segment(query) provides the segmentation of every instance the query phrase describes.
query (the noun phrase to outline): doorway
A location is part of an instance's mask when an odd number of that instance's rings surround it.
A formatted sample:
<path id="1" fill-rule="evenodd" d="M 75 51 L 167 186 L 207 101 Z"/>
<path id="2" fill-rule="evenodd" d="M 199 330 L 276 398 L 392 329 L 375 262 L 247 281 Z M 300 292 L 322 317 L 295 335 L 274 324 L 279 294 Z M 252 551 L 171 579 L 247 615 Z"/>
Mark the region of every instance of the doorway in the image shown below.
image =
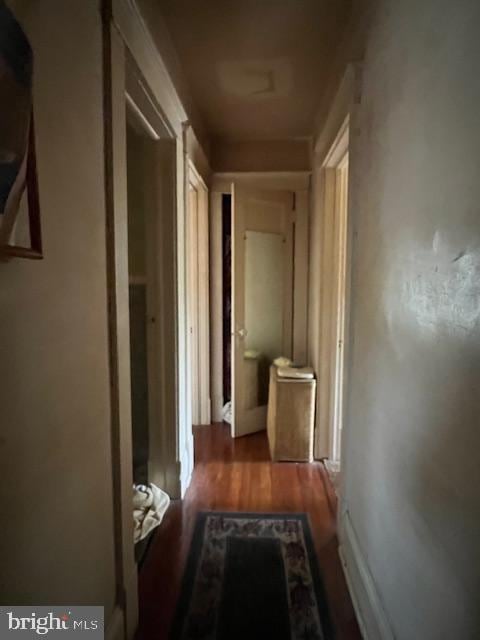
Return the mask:
<path id="1" fill-rule="evenodd" d="M 151 227 L 151 205 L 148 196 L 150 186 L 148 178 L 149 147 L 151 140 L 147 134 L 139 125 L 130 109 L 127 113 L 127 183 L 128 205 L 128 271 L 129 293 L 131 401 L 132 419 L 133 479 L 135 484 L 146 484 L 149 480 L 149 430 L 152 423 L 152 390 L 151 386 L 152 365 L 151 358 L 153 343 L 150 326 L 154 317 L 153 311 L 154 279 L 151 267 L 151 262 L 146 256 L 152 252 L 147 250 L 152 238 Z"/>
<path id="2" fill-rule="evenodd" d="M 168 213 L 173 211 L 172 202 L 167 196 L 172 180 L 173 148 L 171 140 L 161 135 L 151 126 L 141 110 L 127 93 L 126 131 L 127 225 L 129 346 L 132 461 L 134 490 L 135 556 L 138 566 L 143 561 L 151 536 L 151 530 L 145 516 L 149 508 L 154 509 L 158 518 L 168 503 L 169 481 L 169 467 L 166 448 L 168 411 L 175 408 L 171 373 L 166 364 L 166 358 L 174 357 L 174 342 L 165 343 L 165 309 L 169 292 L 166 286 L 172 258 L 165 251 L 164 242 Z"/>
<path id="3" fill-rule="evenodd" d="M 326 465 L 335 486 L 339 485 L 341 469 L 343 423 L 344 419 L 344 402 L 346 383 L 347 328 L 350 274 L 349 242 L 350 230 L 348 209 L 349 160 L 349 119 L 343 123 L 321 169 L 324 173 L 324 220 L 323 273 L 332 275 L 325 282 L 323 293 L 323 312 L 321 320 L 321 331 L 320 358 L 324 361 L 327 373 L 321 386 L 319 402 L 322 420 L 328 425 L 329 445 L 329 454 Z"/>
<path id="4" fill-rule="evenodd" d="M 236 438 L 265 428 L 270 365 L 276 357 L 285 356 L 301 367 L 308 363 L 306 338 L 307 332 L 308 299 L 309 174 L 289 175 L 272 173 L 247 176 L 240 174 L 216 174 L 212 181 L 212 194 L 210 214 L 211 280 L 211 348 L 212 358 L 211 377 L 213 421 L 230 423 L 232 436 Z M 237 392 L 236 386 L 243 385 L 243 391 Z M 277 310 L 269 316 L 268 308 Z"/>

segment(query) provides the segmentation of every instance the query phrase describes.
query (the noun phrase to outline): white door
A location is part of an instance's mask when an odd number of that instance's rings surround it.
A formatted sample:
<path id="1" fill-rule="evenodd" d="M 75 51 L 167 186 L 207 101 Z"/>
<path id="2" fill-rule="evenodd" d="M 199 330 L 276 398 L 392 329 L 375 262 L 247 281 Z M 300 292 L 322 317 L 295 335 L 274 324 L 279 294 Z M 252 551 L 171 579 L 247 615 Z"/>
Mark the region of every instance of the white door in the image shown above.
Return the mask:
<path id="1" fill-rule="evenodd" d="M 293 212 L 293 193 L 280 191 L 261 191 L 235 186 L 232 198 L 233 264 L 232 371 L 232 436 L 237 437 L 265 429 L 268 397 L 269 369 L 272 362 L 278 356 L 292 357 L 292 314 L 293 244 L 294 210 Z"/>

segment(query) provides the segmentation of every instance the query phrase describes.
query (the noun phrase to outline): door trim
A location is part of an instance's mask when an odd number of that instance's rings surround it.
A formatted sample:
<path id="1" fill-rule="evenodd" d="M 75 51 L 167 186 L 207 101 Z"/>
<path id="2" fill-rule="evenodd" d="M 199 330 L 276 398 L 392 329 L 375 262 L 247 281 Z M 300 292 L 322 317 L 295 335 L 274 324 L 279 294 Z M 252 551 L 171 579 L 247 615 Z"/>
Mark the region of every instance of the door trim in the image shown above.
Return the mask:
<path id="1" fill-rule="evenodd" d="M 190 158 L 187 155 L 188 189 L 194 189 L 197 195 L 196 200 L 196 210 L 195 214 L 190 211 L 190 199 L 187 200 L 187 209 L 188 229 L 192 229 L 190 219 L 191 215 L 197 216 L 195 227 L 196 231 L 196 249 L 195 253 L 197 261 L 196 268 L 196 307 L 194 314 L 196 321 L 196 340 L 189 340 L 189 349 L 195 348 L 197 352 L 196 363 L 196 372 L 192 372 L 190 376 L 190 388 L 193 379 L 197 381 L 198 387 L 198 404 L 197 413 L 193 415 L 193 423 L 205 425 L 210 424 L 211 418 L 210 379 L 210 317 L 209 300 L 210 296 L 209 275 L 209 196 L 207 186 Z M 191 253 L 187 245 L 187 260 Z M 193 397 L 194 391 L 191 387 L 189 396 Z M 187 242 L 190 242 L 189 236 L 187 231 Z M 190 351 L 189 363 L 192 355 Z"/>
<path id="2" fill-rule="evenodd" d="M 350 64 L 347 68 L 323 128 L 315 135 L 314 152 L 314 166 L 312 180 L 312 199 L 310 223 L 309 306 L 308 350 L 310 362 L 315 369 L 319 380 L 316 409 L 314 455 L 317 460 L 331 457 L 327 404 L 330 395 L 325 389 L 325 380 L 329 386 L 328 360 L 322 358 L 322 347 L 329 338 L 328 323 L 331 312 L 327 299 L 328 280 L 329 252 L 333 239 L 331 235 L 332 228 L 327 220 L 328 200 L 332 198 L 332 183 L 326 180 L 326 172 L 330 170 L 328 164 L 336 164 L 345 150 L 345 129 L 349 130 L 348 144 L 351 153 L 358 140 L 359 124 L 359 107 L 361 96 L 361 64 Z M 347 306 L 345 334 L 346 338 L 345 366 L 344 375 L 347 380 L 350 365 L 348 351 L 351 316 L 352 310 Z M 349 218 L 347 260 L 351 263 L 353 232 L 352 215 L 355 205 L 349 196 Z M 348 425 L 348 398 L 344 397 L 344 441 Z M 349 165 L 350 183 L 352 183 L 355 166 Z M 347 290 L 347 301 L 350 296 Z"/>
<path id="3" fill-rule="evenodd" d="M 105 119 L 112 127 L 105 127 L 105 135 L 107 259 L 108 325 L 110 363 L 111 421 L 114 530 L 116 585 L 115 617 L 110 623 L 116 634 L 122 621 L 124 638 L 133 638 L 138 620 L 137 573 L 134 554 L 131 490 L 133 478 L 131 420 L 130 347 L 128 294 L 128 252 L 127 247 L 128 219 L 126 191 L 126 119 L 125 76 L 126 58 L 123 43 L 116 30 L 110 22 L 110 16 L 104 16 L 104 47 Z"/>
<path id="4" fill-rule="evenodd" d="M 103 6 L 106 200 L 107 253 L 112 429 L 112 456 L 116 600 L 116 616 L 115 629 L 119 629 L 118 608 L 123 620 L 123 637 L 129 639 L 134 637 L 138 619 L 137 569 L 134 557 L 132 509 L 132 453 L 129 337 L 126 169 L 126 101 L 132 99 L 152 126 L 155 112 L 163 123 L 156 132 L 172 145 L 168 212 L 167 228 L 162 228 L 164 253 L 160 280 L 167 312 L 162 317 L 160 355 L 163 379 L 168 381 L 162 387 L 168 409 L 163 413 L 161 437 L 164 444 L 162 455 L 167 462 L 166 488 L 172 497 L 180 497 L 187 488 L 193 465 L 193 451 L 186 382 L 185 235 L 185 210 L 183 124 L 187 119 L 165 66 L 137 9 L 129 0 L 112 0 Z M 133 82 L 133 86 L 140 91 L 141 101 L 131 87 L 127 64 L 129 55 L 138 67 L 140 84 Z"/>
<path id="5" fill-rule="evenodd" d="M 328 426 L 328 439 L 329 461 L 339 465 L 341 457 L 341 446 L 338 422 L 342 420 L 345 388 L 345 361 L 348 344 L 346 337 L 346 324 L 349 306 L 349 279 L 350 270 L 349 247 L 348 181 L 349 125 L 349 116 L 346 117 L 322 166 L 324 174 L 324 227 L 322 257 L 322 272 L 330 275 L 323 284 L 321 335 L 319 360 L 323 367 L 320 379 L 318 405 L 320 413 L 320 422 Z M 345 185 L 345 175 L 347 171 L 347 176 Z"/>

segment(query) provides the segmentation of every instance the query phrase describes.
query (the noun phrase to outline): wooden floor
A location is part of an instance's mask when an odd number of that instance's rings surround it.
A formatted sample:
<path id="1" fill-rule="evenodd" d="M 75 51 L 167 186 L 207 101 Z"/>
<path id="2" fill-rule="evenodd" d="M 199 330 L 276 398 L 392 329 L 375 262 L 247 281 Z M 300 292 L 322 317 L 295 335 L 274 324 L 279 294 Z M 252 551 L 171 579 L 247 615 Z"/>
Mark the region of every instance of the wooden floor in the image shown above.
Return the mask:
<path id="1" fill-rule="evenodd" d="M 234 440 L 230 438 L 228 427 L 224 425 L 201 426 L 195 429 L 195 454 L 196 462 L 191 484 L 183 501 L 174 502 L 170 507 L 162 524 L 156 532 L 139 576 L 139 598 L 140 618 L 138 640 L 166 640 L 174 613 L 196 514 L 200 510 L 262 511 L 267 512 L 305 512 L 309 514 L 321 573 L 327 594 L 330 612 L 337 640 L 361 639 L 338 555 L 335 521 L 336 500 L 322 464 L 271 463 L 265 432 Z"/>

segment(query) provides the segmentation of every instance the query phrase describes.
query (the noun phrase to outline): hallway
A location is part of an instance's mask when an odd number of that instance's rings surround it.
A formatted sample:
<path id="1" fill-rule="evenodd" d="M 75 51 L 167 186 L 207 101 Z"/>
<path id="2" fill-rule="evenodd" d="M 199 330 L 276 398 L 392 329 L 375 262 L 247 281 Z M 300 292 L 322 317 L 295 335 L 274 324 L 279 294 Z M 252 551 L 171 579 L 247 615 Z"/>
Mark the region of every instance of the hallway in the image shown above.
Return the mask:
<path id="1" fill-rule="evenodd" d="M 336 537 L 336 498 L 330 484 L 323 464 L 271 463 L 265 432 L 234 440 L 230 436 L 230 427 L 224 424 L 195 427 L 196 464 L 191 483 L 183 501 L 172 503 L 162 524 L 153 536 L 146 559 L 139 572 L 139 627 L 137 640 L 166 640 L 177 601 L 183 571 L 197 513 L 203 510 L 259 512 L 304 512 L 309 516 L 322 578 L 327 597 L 332 626 L 339 640 L 357 640 L 361 638 L 337 551 L 338 541 Z"/>
<path id="2" fill-rule="evenodd" d="M 267 566 L 274 545 L 287 570 L 256 573 L 276 576 L 283 589 L 275 605 L 300 584 L 307 604 L 279 623 L 285 633 L 321 628 L 316 573 L 308 573 L 315 547 L 337 640 L 463 640 L 479 640 L 480 520 L 480 193 L 479 167 L 480 131 L 480 0 L 0 0 L 0 509 L 0 630 L 8 607 L 26 607 L 39 616 L 92 606 L 106 640 L 165 640 L 176 608 L 184 566 L 217 544 L 215 575 L 224 578 L 230 607 L 233 582 L 226 538 L 249 536 L 252 517 L 219 514 L 199 520 L 221 534 L 196 541 L 195 517 L 201 511 L 279 512 L 256 523 L 248 567 Z M 297 385 L 296 399 L 279 388 L 283 376 Z M 272 456 L 294 463 L 271 462 L 264 432 L 268 420 Z M 143 565 L 139 565 L 152 525 L 157 527 Z M 303 518 L 280 513 L 308 513 L 315 545 Z M 339 482 L 334 496 L 323 463 Z M 225 606 L 219 619 L 239 620 Z M 286 372 L 270 368 L 281 355 Z M 300 548 L 291 562 L 286 545 Z"/>

